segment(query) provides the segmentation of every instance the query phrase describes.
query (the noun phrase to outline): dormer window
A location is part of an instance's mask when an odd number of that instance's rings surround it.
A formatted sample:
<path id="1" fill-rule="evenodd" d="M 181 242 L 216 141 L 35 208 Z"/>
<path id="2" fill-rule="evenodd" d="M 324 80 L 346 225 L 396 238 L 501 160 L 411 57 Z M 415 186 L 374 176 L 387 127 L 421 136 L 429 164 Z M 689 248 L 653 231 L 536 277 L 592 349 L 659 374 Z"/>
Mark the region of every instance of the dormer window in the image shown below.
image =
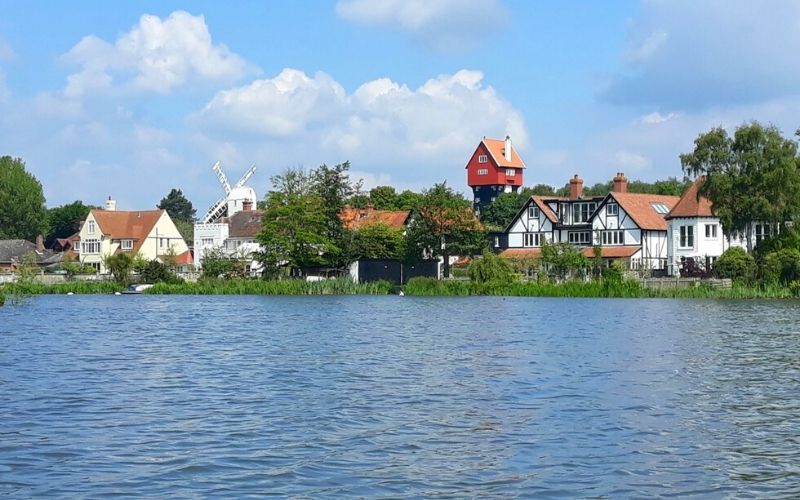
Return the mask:
<path id="1" fill-rule="evenodd" d="M 132 250 L 133 248 L 133 240 L 127 239 L 123 240 L 121 240 L 121 249 L 124 250 Z"/>
<path id="2" fill-rule="evenodd" d="M 479 155 L 478 158 L 478 163 L 482 163 L 480 164 L 486 163 L 488 162 L 488 158 L 487 155 Z"/>

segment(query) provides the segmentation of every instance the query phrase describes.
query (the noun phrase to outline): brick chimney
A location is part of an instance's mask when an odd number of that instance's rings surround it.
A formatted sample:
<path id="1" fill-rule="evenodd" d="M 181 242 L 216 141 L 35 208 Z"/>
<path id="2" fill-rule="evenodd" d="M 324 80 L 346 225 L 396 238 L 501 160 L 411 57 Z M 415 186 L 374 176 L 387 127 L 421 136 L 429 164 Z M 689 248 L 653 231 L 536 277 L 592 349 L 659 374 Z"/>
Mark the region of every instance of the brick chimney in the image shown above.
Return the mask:
<path id="1" fill-rule="evenodd" d="M 247 212 L 252 211 L 253 207 L 253 201 L 249 199 L 245 199 L 243 202 L 243 211 Z"/>
<path id="2" fill-rule="evenodd" d="M 504 152 L 504 157 L 507 162 L 510 162 L 512 158 L 512 143 L 510 138 L 511 137 L 507 135 L 505 139 Z"/>
<path id="3" fill-rule="evenodd" d="M 36 252 L 40 253 L 44 252 L 45 249 L 44 244 L 43 237 L 44 236 L 40 235 L 36 237 Z"/>
<path id="4" fill-rule="evenodd" d="M 613 177 L 613 182 L 612 191 L 618 193 L 626 193 L 628 188 L 628 180 L 622 172 L 618 172 L 614 178 Z"/>
<path id="5" fill-rule="evenodd" d="M 573 178 L 569 180 L 570 199 L 577 199 L 582 197 L 583 185 L 583 180 L 576 173 Z"/>

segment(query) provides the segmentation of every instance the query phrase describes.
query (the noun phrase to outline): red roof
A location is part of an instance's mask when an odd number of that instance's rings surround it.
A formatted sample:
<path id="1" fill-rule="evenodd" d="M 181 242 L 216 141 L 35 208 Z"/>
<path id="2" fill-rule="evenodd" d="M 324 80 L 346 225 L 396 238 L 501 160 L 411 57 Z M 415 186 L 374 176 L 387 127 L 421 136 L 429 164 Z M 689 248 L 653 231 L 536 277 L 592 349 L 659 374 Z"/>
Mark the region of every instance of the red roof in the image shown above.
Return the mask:
<path id="1" fill-rule="evenodd" d="M 499 256 L 505 258 L 513 259 L 534 258 L 540 258 L 542 254 L 541 248 L 509 248 L 500 252 Z"/>
<path id="2" fill-rule="evenodd" d="M 601 247 L 601 258 L 619 258 L 630 257 L 640 250 L 641 246 L 608 246 L 604 247 Z M 591 258 L 595 256 L 594 247 L 588 247 L 583 249 L 584 255 Z"/>
<path id="3" fill-rule="evenodd" d="M 176 265 L 191 265 L 194 261 L 190 251 L 187 251 L 180 254 L 176 257 Z"/>
<path id="4" fill-rule="evenodd" d="M 665 217 L 667 212 L 673 208 L 680 199 L 676 196 L 656 195 L 649 194 L 612 192 L 608 195 L 614 198 L 624 210 L 636 223 L 641 229 L 648 230 L 667 230 L 667 225 Z M 667 210 L 663 213 L 659 213 L 654 205 L 662 204 Z"/>
<path id="5" fill-rule="evenodd" d="M 340 212 L 339 217 L 347 228 L 356 230 L 365 225 L 373 223 L 382 223 L 394 229 L 403 229 L 405 226 L 410 215 L 410 211 L 406 210 L 402 211 L 375 210 L 371 208 L 360 209 L 346 208 Z"/>
<path id="6" fill-rule="evenodd" d="M 482 141 L 491 155 L 498 167 L 526 168 L 525 164 L 513 146 L 511 148 L 512 152 L 510 161 L 505 160 L 505 140 L 491 139 L 484 138 Z"/>
<path id="7" fill-rule="evenodd" d="M 263 211 L 259 210 L 244 210 L 236 213 L 227 219 L 229 226 L 229 237 L 234 238 L 253 238 L 262 230 L 262 223 Z"/>
<path id="8" fill-rule="evenodd" d="M 531 198 L 550 221 L 555 224 L 559 222 L 558 216 L 553 211 L 545 201 L 543 196 L 535 195 L 531 196 Z M 559 198 L 547 197 L 548 200 L 562 199 L 566 200 L 566 198 Z"/>
<path id="9" fill-rule="evenodd" d="M 706 177 L 702 176 L 695 181 L 683 195 L 675 206 L 666 216 L 666 219 L 684 217 L 714 217 L 712 210 L 712 202 L 707 198 L 699 195 L 699 188 Z"/>
<path id="10" fill-rule="evenodd" d="M 161 210 L 137 211 L 112 211 L 97 209 L 92 209 L 91 212 L 99 227 L 101 232 L 109 237 L 113 240 L 119 240 L 126 239 L 133 240 L 133 248 L 131 253 L 135 253 L 139 250 L 143 243 L 165 211 Z"/>

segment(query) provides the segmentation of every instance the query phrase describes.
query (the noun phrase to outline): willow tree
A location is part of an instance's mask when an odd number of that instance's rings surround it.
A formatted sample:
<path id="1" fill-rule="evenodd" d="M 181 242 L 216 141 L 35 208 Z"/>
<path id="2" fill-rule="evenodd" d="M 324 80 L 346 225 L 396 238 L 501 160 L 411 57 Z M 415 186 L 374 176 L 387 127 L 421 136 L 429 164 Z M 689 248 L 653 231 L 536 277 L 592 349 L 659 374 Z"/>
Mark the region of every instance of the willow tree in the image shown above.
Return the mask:
<path id="1" fill-rule="evenodd" d="M 693 176 L 706 176 L 698 192 L 712 202 L 714 212 L 720 219 L 723 227 L 728 234 L 746 234 L 749 251 L 753 224 L 759 222 L 783 225 L 800 215 L 800 162 L 797 142 L 783 137 L 780 131 L 774 126 L 764 126 L 757 122 L 738 127 L 731 138 L 724 128 L 718 127 L 700 135 L 694 142 L 694 152 L 680 155 L 681 164 L 687 174 Z"/>

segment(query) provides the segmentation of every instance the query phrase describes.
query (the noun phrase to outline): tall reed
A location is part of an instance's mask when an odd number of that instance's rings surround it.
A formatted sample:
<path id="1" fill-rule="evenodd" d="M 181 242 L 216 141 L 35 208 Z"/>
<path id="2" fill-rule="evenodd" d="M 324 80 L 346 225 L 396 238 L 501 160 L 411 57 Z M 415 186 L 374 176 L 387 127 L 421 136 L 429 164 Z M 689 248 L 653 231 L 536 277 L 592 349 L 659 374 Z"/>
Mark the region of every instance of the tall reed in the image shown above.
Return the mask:
<path id="1" fill-rule="evenodd" d="M 390 293 L 393 287 L 390 282 L 356 283 L 347 278 L 308 282 L 300 279 L 282 280 L 203 280 L 193 283 L 168 284 L 164 283 L 157 284 L 145 291 L 145 293 L 167 295 L 173 294 L 190 295 L 353 295 L 357 294 L 372 295 L 384 295 Z"/>

